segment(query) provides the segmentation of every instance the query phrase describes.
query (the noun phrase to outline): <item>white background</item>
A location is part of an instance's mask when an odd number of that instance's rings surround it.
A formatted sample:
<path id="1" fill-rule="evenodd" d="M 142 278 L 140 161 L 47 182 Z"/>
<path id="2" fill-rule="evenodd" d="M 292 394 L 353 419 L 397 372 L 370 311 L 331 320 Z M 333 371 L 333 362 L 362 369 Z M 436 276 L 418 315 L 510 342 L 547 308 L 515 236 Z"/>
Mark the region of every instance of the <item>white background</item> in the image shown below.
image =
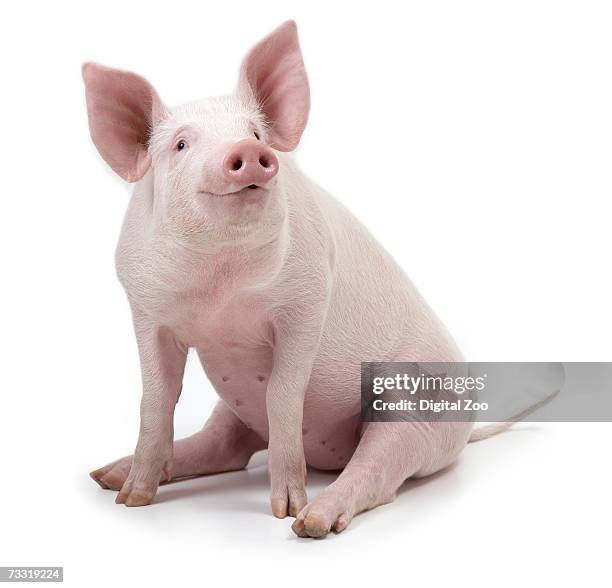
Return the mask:
<path id="1" fill-rule="evenodd" d="M 513 432 L 467 448 L 454 468 L 430 480 L 407 485 L 396 502 L 356 518 L 346 533 L 320 541 L 297 540 L 290 531 L 290 520 L 277 521 L 269 514 L 265 454 L 255 456 L 250 470 L 163 487 L 152 507 L 132 509 L 114 505 L 114 494 L 96 487 L 86 472 L 133 450 L 138 426 L 139 370 L 128 307 L 114 274 L 113 251 L 130 192 L 105 166 L 89 141 L 79 64 L 90 59 L 145 74 L 168 104 L 232 90 L 242 56 L 254 42 L 288 17 L 297 19 L 313 94 L 310 122 L 297 156 L 304 171 L 346 203 L 398 259 L 472 360 L 611 361 L 610 252 L 612 129 L 612 15 L 606 2 L 364 2 L 126 2 L 19 2 L 4 6 L 0 35 L 2 61 L 0 250 L 2 254 L 2 393 L 0 436 L 0 565 L 63 565 L 69 586 L 175 586 L 363 584 L 417 586 L 603 585 L 609 582 L 610 424 L 518 425 Z M 193 361 L 176 418 L 176 435 L 188 435 L 203 423 L 215 396 Z M 309 490 L 313 497 L 334 475 L 311 472 Z"/>

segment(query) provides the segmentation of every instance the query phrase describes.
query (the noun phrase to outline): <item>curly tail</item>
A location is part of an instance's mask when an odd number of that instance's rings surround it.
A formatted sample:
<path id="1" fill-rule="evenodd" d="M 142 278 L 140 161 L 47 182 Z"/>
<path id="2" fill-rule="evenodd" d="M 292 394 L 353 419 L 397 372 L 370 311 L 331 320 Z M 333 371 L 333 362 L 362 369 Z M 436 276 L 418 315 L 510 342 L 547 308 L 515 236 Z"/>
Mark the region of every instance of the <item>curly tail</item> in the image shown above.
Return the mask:
<path id="1" fill-rule="evenodd" d="M 486 439 L 510 429 L 515 423 L 522 420 L 549 402 L 559 394 L 559 390 L 553 391 L 553 393 L 517 414 L 511 417 L 506 421 L 492 424 L 474 430 L 471 435 L 468 441 L 470 443 L 480 441 Z"/>

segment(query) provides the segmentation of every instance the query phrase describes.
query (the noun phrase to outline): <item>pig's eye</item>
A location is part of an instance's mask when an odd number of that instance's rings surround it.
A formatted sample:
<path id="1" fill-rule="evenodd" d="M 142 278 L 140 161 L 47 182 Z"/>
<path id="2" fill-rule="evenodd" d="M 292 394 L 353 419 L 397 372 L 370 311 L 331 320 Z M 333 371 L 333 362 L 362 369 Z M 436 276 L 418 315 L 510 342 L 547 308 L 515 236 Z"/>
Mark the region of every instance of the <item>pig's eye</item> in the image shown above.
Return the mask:
<path id="1" fill-rule="evenodd" d="M 181 140 L 177 143 L 176 147 L 177 151 L 182 151 L 186 146 L 185 142 L 182 140 Z"/>
<path id="2" fill-rule="evenodd" d="M 257 140 L 260 140 L 260 137 L 258 133 L 256 132 L 254 132 L 254 135 Z"/>

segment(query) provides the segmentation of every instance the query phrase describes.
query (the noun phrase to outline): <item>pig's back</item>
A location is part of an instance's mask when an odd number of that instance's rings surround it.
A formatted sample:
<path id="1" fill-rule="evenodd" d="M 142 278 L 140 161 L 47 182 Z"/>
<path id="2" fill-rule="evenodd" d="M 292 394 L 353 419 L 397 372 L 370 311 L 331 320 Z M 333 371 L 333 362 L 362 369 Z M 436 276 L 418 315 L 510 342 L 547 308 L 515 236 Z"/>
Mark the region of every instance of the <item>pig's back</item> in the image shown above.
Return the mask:
<path id="1" fill-rule="evenodd" d="M 422 361 L 433 355 L 453 356 L 460 359 L 454 343 L 443 326 L 399 265 L 361 222 L 341 203 L 331 195 L 315 186 L 312 195 L 324 217 L 334 245 L 334 262 L 332 296 L 322 343 L 322 354 L 355 364 L 364 361 L 395 361 L 410 348 L 420 355 Z"/>

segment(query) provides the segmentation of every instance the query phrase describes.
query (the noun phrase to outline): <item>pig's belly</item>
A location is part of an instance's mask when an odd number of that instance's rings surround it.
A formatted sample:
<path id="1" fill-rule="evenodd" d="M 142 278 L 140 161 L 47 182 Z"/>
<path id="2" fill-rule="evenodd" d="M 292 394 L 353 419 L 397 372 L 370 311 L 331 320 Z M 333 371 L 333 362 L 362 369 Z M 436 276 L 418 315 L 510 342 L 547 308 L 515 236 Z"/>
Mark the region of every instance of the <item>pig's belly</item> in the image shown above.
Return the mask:
<path id="1" fill-rule="evenodd" d="M 350 382 L 350 390 L 339 389 L 339 382 L 325 382 L 323 378 L 318 378 L 315 370 L 306 394 L 302 432 L 306 462 L 313 467 L 321 469 L 339 469 L 344 467 L 352 455 L 358 443 L 361 425 L 359 413 L 359 382 Z M 211 383 L 220 397 L 248 427 L 257 432 L 264 440 L 268 441 L 268 423 L 265 398 L 269 376 L 272 368 L 272 352 L 269 347 L 254 349 L 216 349 L 198 350 L 202 365 Z"/>

